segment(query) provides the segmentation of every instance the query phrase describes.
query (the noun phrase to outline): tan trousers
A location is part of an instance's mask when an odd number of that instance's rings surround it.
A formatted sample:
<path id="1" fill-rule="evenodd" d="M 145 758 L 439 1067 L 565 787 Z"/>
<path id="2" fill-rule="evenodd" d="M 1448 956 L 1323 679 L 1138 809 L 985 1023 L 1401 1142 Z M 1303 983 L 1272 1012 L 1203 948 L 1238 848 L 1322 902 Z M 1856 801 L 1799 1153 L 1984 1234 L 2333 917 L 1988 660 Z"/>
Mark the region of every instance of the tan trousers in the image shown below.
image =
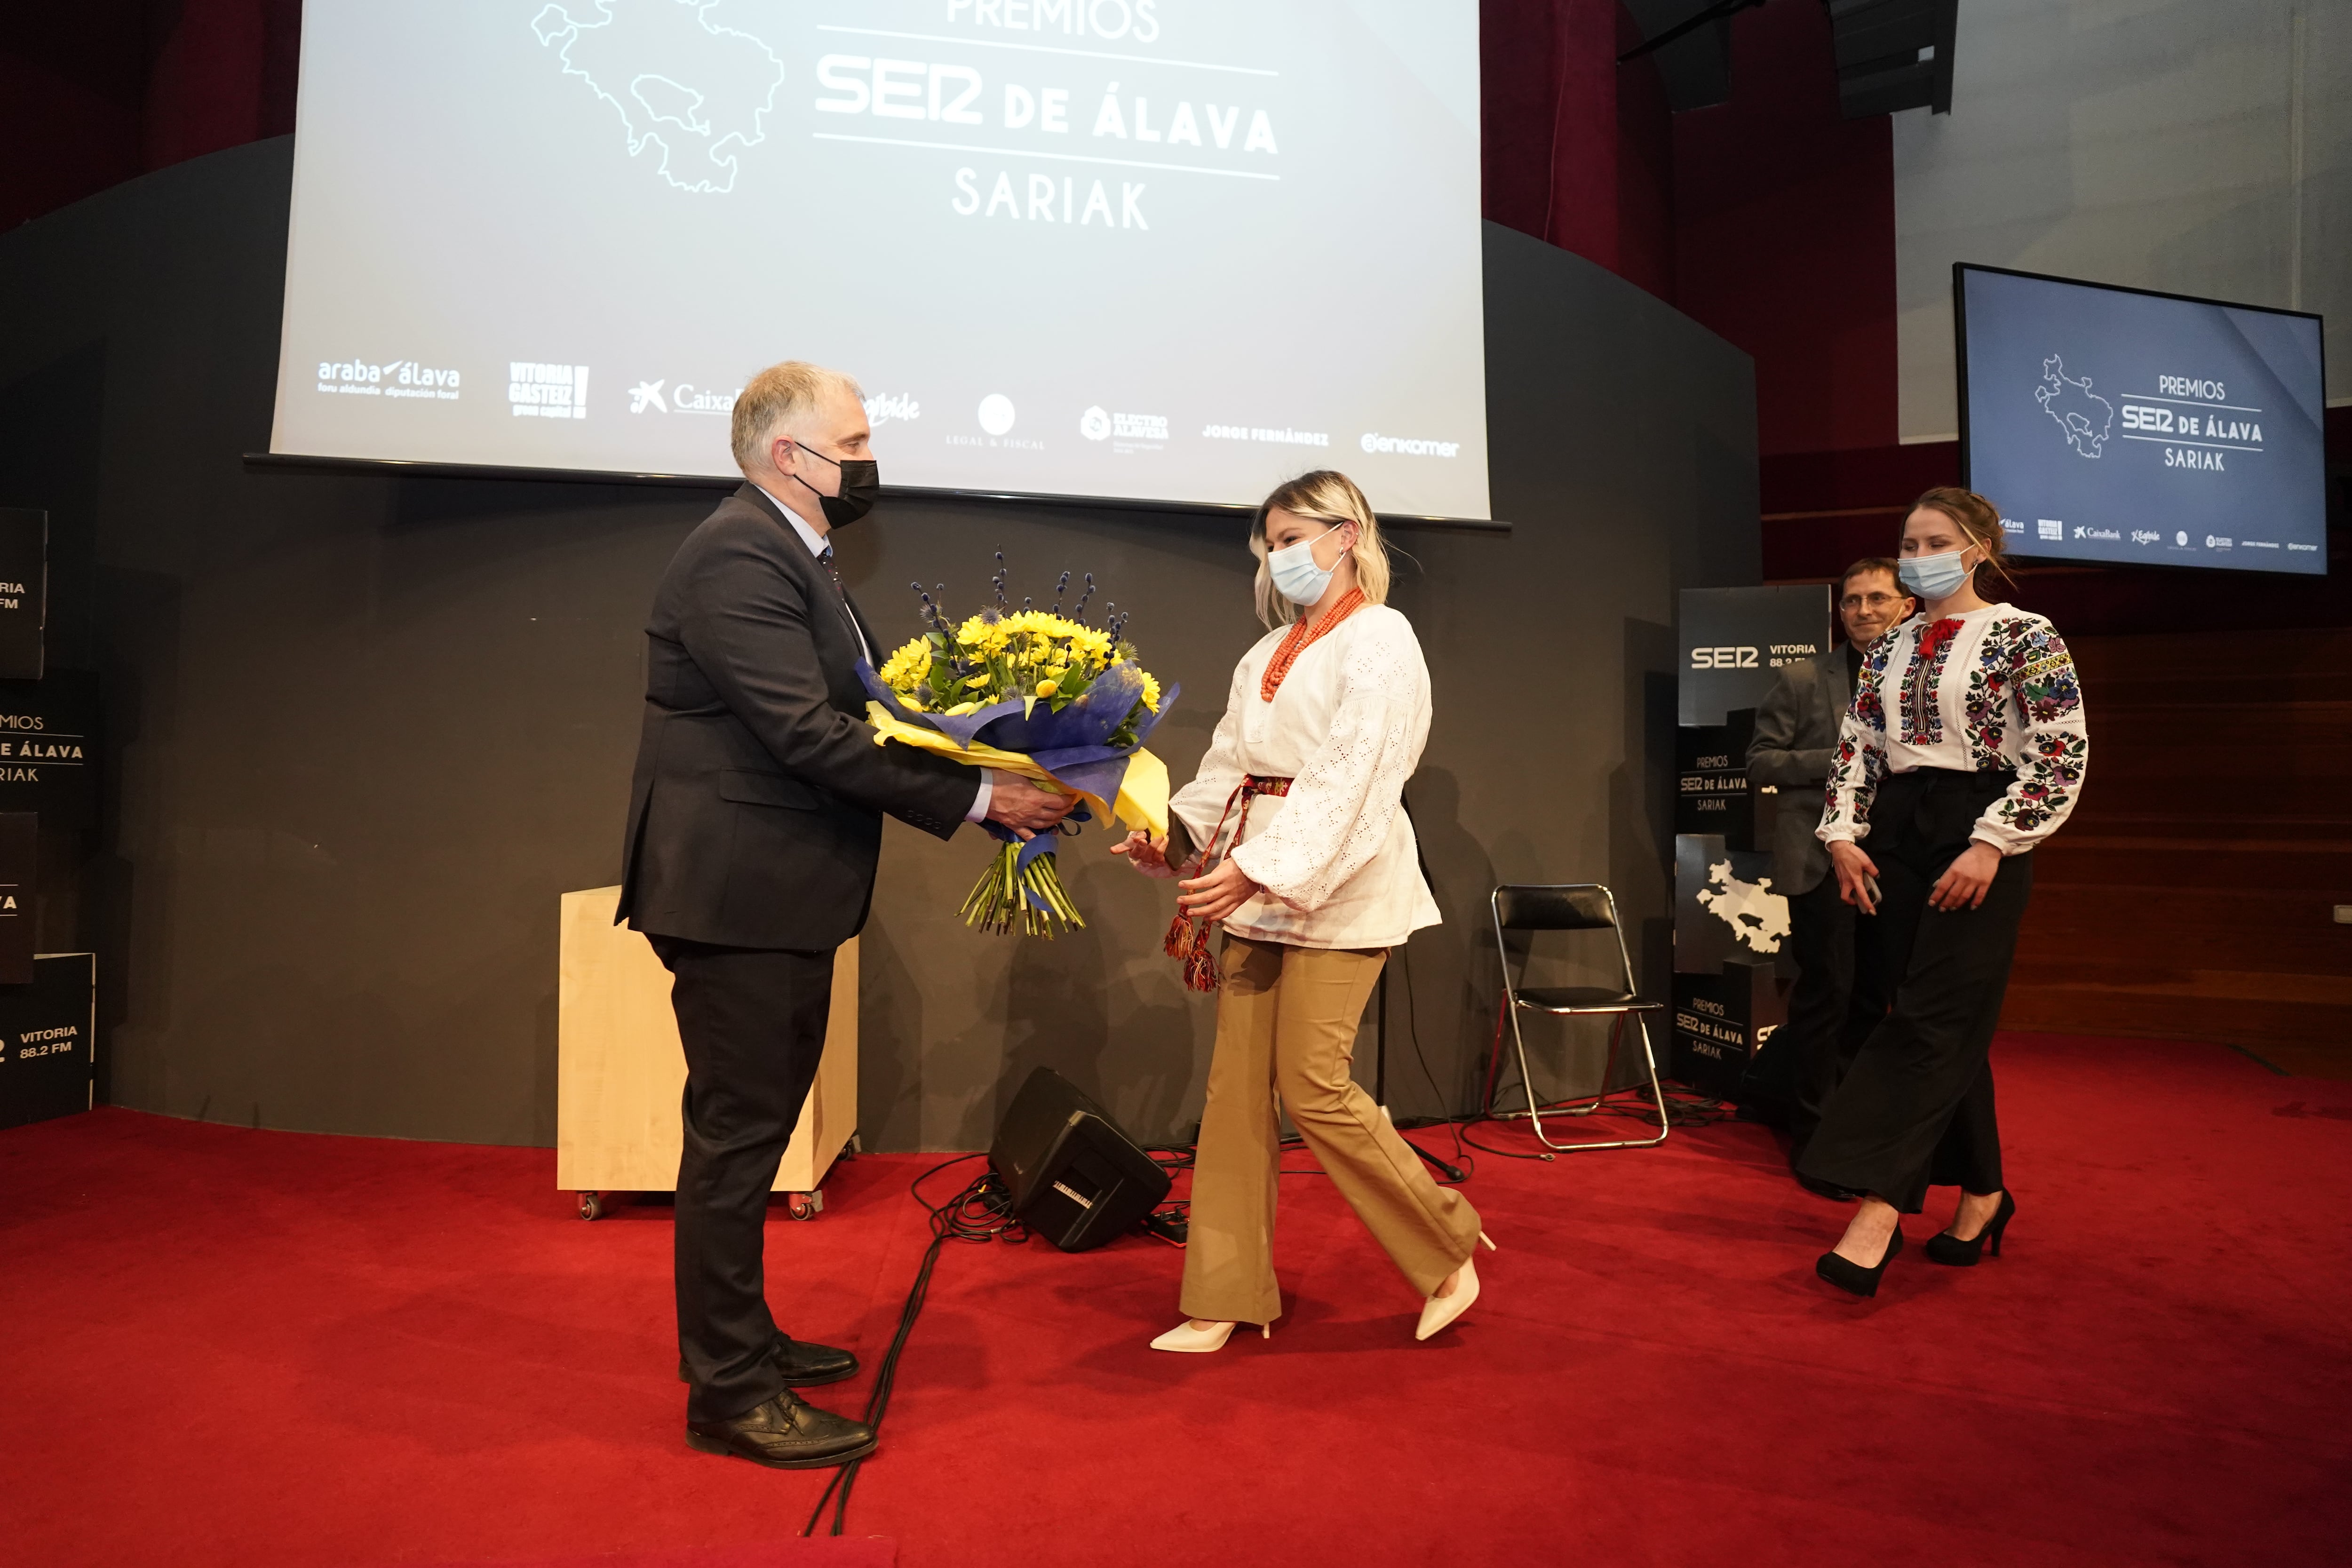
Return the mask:
<path id="1" fill-rule="evenodd" d="M 1280 1152 L 1276 1094 L 1316 1159 L 1420 1296 L 1427 1297 L 1471 1255 L 1480 1229 L 1480 1218 L 1457 1190 L 1439 1187 L 1350 1074 L 1359 1020 L 1385 959 L 1385 952 L 1319 950 L 1226 936 L 1223 940 L 1218 1026 L 1194 1171 L 1181 1309 L 1189 1318 L 1267 1323 L 1282 1311 L 1272 1258 Z"/>

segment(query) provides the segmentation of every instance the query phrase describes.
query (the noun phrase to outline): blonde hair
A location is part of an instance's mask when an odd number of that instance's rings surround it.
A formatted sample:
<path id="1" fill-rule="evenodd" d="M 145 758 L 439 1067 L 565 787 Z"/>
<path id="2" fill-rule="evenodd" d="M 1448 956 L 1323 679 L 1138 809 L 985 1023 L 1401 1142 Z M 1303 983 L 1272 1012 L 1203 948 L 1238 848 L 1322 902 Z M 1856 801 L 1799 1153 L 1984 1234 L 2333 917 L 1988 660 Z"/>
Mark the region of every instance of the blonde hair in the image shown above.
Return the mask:
<path id="1" fill-rule="evenodd" d="M 1270 628 L 1296 621 L 1301 610 L 1275 587 L 1267 563 L 1266 526 L 1269 514 L 1274 509 L 1333 524 L 1355 523 L 1359 531 L 1352 548 L 1358 586 L 1370 605 L 1383 605 L 1387 599 L 1391 575 L 1388 552 L 1371 508 L 1359 487 L 1343 473 L 1317 469 L 1278 486 L 1255 513 L 1248 545 L 1258 563 L 1254 586 L 1256 608 L 1261 622 Z"/>
<path id="2" fill-rule="evenodd" d="M 862 387 L 846 374 L 805 362 L 789 361 L 770 366 L 755 374 L 739 394 L 732 407 L 731 449 L 739 468 L 747 472 L 765 459 L 779 424 L 816 411 L 831 393 L 843 392 L 863 403 Z"/>

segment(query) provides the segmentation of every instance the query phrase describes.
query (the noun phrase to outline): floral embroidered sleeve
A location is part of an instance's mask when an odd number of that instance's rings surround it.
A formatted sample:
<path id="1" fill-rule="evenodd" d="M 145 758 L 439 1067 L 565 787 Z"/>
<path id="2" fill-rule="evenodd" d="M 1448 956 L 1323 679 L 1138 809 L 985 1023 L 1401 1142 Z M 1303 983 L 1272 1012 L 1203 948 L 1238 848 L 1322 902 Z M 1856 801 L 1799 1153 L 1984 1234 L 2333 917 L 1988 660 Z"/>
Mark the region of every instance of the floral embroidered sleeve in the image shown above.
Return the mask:
<path id="1" fill-rule="evenodd" d="M 1899 629 L 1883 636 L 1864 657 L 1857 679 L 1855 696 L 1843 722 L 1825 787 L 1824 811 L 1815 836 L 1824 843 L 1859 840 L 1869 836 L 1868 812 L 1877 788 L 1885 774 L 1885 718 L 1881 692 L 1883 679 L 1891 654 L 1901 638 Z"/>
<path id="2" fill-rule="evenodd" d="M 2009 645 L 2006 674 L 2022 727 L 2018 736 L 2017 780 L 1984 813 L 1972 830 L 1971 838 L 1991 845 L 2005 857 L 2029 852 L 2055 831 L 2070 814 L 2079 795 L 2087 764 L 2087 727 L 2077 672 L 2063 639 L 2047 622 L 2036 617 L 2017 623 Z"/>

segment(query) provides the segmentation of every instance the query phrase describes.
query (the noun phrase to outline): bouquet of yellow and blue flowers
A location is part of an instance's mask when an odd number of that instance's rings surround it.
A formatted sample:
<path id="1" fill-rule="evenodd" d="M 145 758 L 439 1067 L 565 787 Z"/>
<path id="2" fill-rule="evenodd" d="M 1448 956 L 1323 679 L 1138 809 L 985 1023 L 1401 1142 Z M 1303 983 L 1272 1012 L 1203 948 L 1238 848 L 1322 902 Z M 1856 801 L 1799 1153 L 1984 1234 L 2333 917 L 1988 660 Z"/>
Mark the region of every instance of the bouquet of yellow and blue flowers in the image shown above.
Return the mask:
<path id="1" fill-rule="evenodd" d="M 1097 816 L 1160 835 L 1167 831 L 1168 772 L 1142 744 L 1178 694 L 1141 668 L 1114 605 L 1099 627 L 1084 619 L 1094 588 L 1091 574 L 1071 616 L 1059 613 L 1071 574 L 1063 573 L 1051 612 L 1009 606 L 1002 552 L 997 554 L 996 605 L 956 622 L 916 583 L 928 631 L 894 651 L 878 672 L 861 665 L 877 742 L 917 745 L 966 764 L 999 768 L 1081 797 L 1063 830 Z M 982 826 L 1005 843 L 960 910 L 971 927 L 1046 936 L 1085 921 L 1058 879 L 1050 832 L 1024 842 L 992 821 Z"/>

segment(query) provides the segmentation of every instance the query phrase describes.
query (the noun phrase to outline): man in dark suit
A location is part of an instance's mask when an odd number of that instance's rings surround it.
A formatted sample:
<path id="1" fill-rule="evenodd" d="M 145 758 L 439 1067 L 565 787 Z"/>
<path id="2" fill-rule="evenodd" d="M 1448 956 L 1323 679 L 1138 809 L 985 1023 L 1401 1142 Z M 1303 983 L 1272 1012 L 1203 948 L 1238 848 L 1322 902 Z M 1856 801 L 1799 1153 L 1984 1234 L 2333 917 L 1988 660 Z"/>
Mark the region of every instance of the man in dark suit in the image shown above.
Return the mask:
<path id="1" fill-rule="evenodd" d="M 1889 1000 L 1877 953 L 1875 921 L 1841 900 L 1824 847 L 1814 836 L 1843 718 L 1851 705 L 1864 650 L 1915 608 L 1900 586 L 1895 562 L 1868 557 L 1849 567 L 1838 584 L 1838 613 L 1846 641 L 1824 654 L 1786 665 L 1758 712 L 1746 765 L 1750 784 L 1779 792 L 1773 846 L 1773 889 L 1790 901 L 1791 950 L 1800 973 L 1790 997 L 1787 1021 L 1759 1053 L 1747 1086 L 1758 1098 L 1784 1106 L 1793 1140 L 1792 1166 L 1819 1124 L 1822 1108 L 1864 1037 L 1885 1014 Z"/>
<path id="2" fill-rule="evenodd" d="M 856 668 L 885 651 L 844 588 L 832 559 L 829 534 L 869 508 L 878 483 L 860 395 L 848 377 L 795 361 L 760 373 L 740 394 L 733 411 L 733 456 L 748 479 L 687 538 L 659 584 L 648 624 L 646 704 L 628 816 L 619 916 L 647 936 L 673 976 L 673 1002 L 688 1066 L 675 1226 L 676 1291 L 689 1445 L 786 1468 L 842 1464 L 875 1448 L 869 1427 L 805 1404 L 793 1390 L 855 1375 L 850 1352 L 782 1335 L 765 1301 L 762 1248 L 768 1195 L 823 1055 L 835 949 L 866 920 L 886 812 L 944 839 L 964 822 L 991 818 L 1025 836 L 1056 823 L 1073 802 L 1011 774 L 969 768 L 908 746 L 877 746 Z"/>

